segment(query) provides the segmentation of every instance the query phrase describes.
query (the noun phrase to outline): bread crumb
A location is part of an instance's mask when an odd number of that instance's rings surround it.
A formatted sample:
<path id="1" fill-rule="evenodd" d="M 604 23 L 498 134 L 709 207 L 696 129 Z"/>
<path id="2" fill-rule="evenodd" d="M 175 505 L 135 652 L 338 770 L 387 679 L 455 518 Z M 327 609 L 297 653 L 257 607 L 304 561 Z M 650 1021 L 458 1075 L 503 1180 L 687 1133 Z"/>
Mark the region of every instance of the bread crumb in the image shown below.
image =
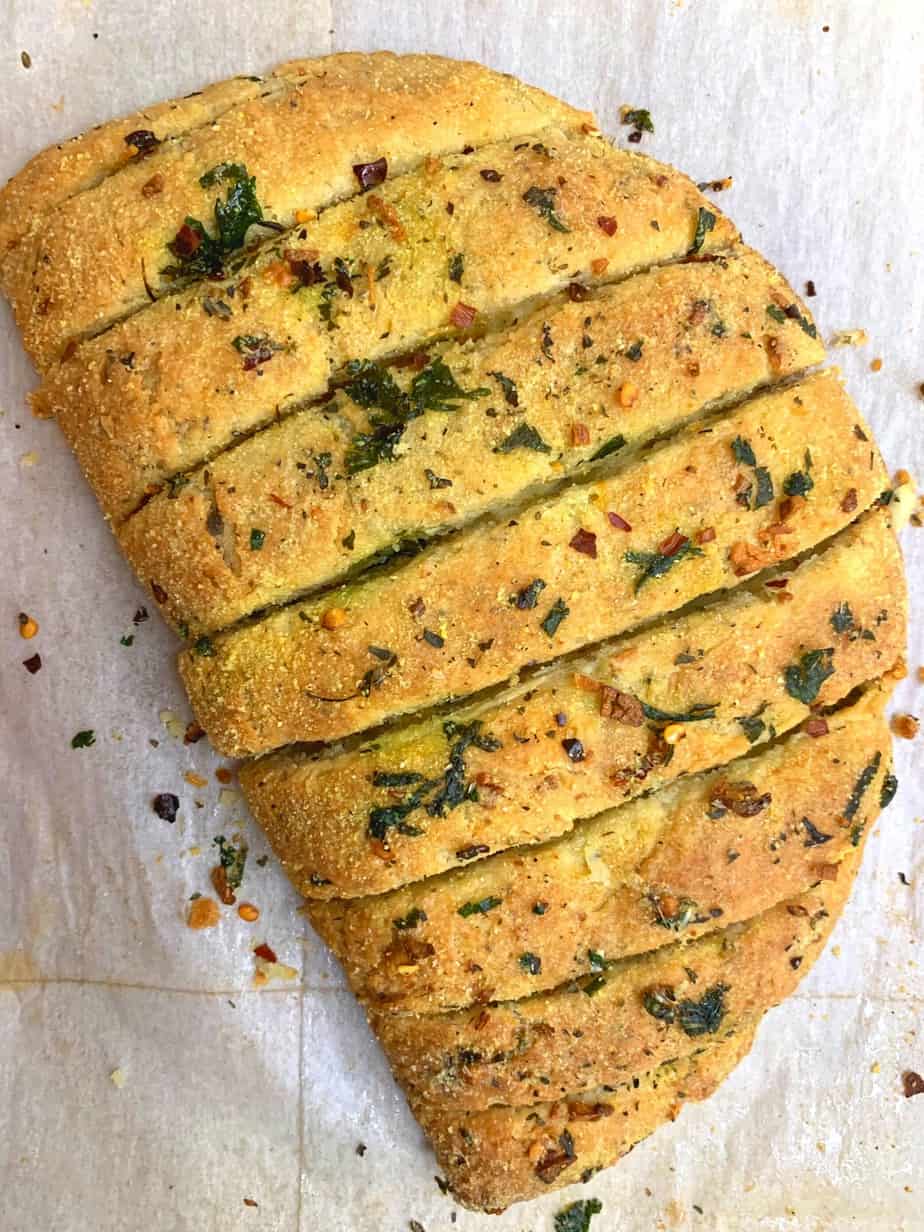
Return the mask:
<path id="1" fill-rule="evenodd" d="M 111 1072 L 109 1076 L 111 1083 L 118 1089 L 122 1089 L 125 1085 L 127 1078 L 125 1071 L 120 1066 Z"/>
<path id="2" fill-rule="evenodd" d="M 20 465 L 24 467 L 32 467 L 38 462 L 39 458 L 38 452 L 33 450 L 21 456 L 20 461 Z"/>
<path id="3" fill-rule="evenodd" d="M 869 340 L 867 330 L 860 328 L 837 331 L 831 338 L 830 343 L 831 347 L 842 346 L 852 346 L 857 347 L 867 345 Z"/>
<path id="4" fill-rule="evenodd" d="M 903 739 L 912 740 L 917 736 L 920 726 L 919 721 L 915 716 L 908 714 L 898 714 L 893 716 L 891 723 L 891 727 L 894 734 Z"/>
<path id="5" fill-rule="evenodd" d="M 214 927 L 219 923 L 220 915 L 218 904 L 211 897 L 200 897 L 191 904 L 187 916 L 187 926 L 194 930 L 201 930 Z"/>
<path id="6" fill-rule="evenodd" d="M 878 372 L 882 369 L 883 365 L 883 361 L 880 357 L 876 357 L 871 361 L 870 366 L 870 370 L 874 372 Z"/>

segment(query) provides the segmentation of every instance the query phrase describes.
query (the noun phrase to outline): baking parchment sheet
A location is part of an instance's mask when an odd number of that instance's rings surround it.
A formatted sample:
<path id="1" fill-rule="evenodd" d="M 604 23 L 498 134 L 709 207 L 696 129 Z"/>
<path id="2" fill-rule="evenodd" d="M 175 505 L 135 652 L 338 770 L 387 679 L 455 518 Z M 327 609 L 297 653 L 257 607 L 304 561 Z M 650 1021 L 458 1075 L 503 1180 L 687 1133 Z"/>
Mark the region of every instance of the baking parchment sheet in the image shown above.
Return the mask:
<path id="1" fill-rule="evenodd" d="M 619 1165 L 582 1187 L 488 1218 L 456 1209 L 435 1184 L 436 1167 L 337 968 L 297 913 L 298 899 L 283 877 L 239 800 L 221 795 L 208 742 L 186 745 L 172 734 L 189 716 L 174 668 L 175 641 L 155 616 L 135 627 L 131 616 L 144 601 L 54 425 L 33 420 L 23 402 L 33 378 L 4 306 L 0 327 L 0 1232 L 401 1232 L 415 1219 L 425 1230 L 551 1231 L 554 1213 L 579 1196 L 603 1200 L 593 1232 L 669 1229 L 924 1229 L 924 1098 L 902 1098 L 901 1071 L 923 1071 L 921 935 L 924 924 L 924 799 L 918 743 L 898 742 L 899 797 L 872 834 L 855 894 L 826 954 L 791 1001 L 766 1018 L 751 1056 L 707 1105 L 692 1106 Z M 604 128 L 624 141 L 620 104 L 649 107 L 657 130 L 641 148 L 703 180 L 735 177 L 718 201 L 800 290 L 810 277 L 819 291 L 812 305 L 825 332 L 864 326 L 869 345 L 833 353 L 893 466 L 924 474 L 923 88 L 924 6 L 920 2 L 771 0 L 519 1 L 240 4 L 239 0 L 7 0 L 0 4 L 0 174 L 4 179 L 44 145 L 131 108 L 293 57 L 344 49 L 428 50 L 479 59 L 597 111 Z M 263 911 L 253 926 L 227 908 L 217 930 L 194 933 L 183 924 L 190 895 L 207 891 L 215 835 L 239 830 L 252 848 L 242 895 Z M 920 706 L 922 530 L 908 528 L 903 545 L 916 592 L 909 677 L 898 693 L 899 709 Z M 252 944 L 265 939 L 299 978 L 254 990 Z M 152 813 L 151 796 L 168 790 L 182 797 L 173 827 Z M 21 609 L 39 620 L 39 637 L 22 642 L 16 628 Z M 93 728 L 95 745 L 72 750 L 72 735 Z M 30 676 L 21 661 L 38 651 L 44 668 Z M 209 780 L 204 788 L 184 781 L 187 770 Z"/>

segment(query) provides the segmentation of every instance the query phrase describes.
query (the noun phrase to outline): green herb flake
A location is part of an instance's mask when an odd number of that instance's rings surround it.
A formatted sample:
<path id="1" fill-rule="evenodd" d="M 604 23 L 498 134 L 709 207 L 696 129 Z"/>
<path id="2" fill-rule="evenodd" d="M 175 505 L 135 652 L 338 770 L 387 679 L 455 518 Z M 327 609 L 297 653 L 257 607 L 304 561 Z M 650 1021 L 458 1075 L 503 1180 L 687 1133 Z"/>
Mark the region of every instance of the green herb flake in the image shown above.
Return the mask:
<path id="1" fill-rule="evenodd" d="M 525 587 L 510 599 L 510 604 L 520 610 L 531 610 L 537 606 L 539 595 L 546 585 L 545 581 L 540 578 L 535 578 Z"/>
<path id="2" fill-rule="evenodd" d="M 437 357 L 415 376 L 408 391 L 402 390 L 388 370 L 376 363 L 366 360 L 356 360 L 348 362 L 347 371 L 350 378 L 344 388 L 352 400 L 371 413 L 369 417 L 372 431 L 354 434 L 346 453 L 345 463 L 348 476 L 352 476 L 381 462 L 394 460 L 396 448 L 410 422 L 428 411 L 451 412 L 457 410 L 459 402 L 486 396 L 490 391 L 485 387 L 467 390 L 460 386 L 443 360 Z"/>
<path id="3" fill-rule="evenodd" d="M 471 901 L 466 903 L 458 909 L 458 914 L 465 919 L 477 914 L 484 915 L 501 904 L 503 900 L 499 897 L 493 896 L 489 896 L 479 901 Z"/>
<path id="4" fill-rule="evenodd" d="M 787 496 L 800 496 L 805 497 L 814 488 L 814 483 L 811 477 L 812 461 L 810 452 L 806 450 L 804 460 L 804 470 L 792 472 L 784 482 L 784 490 Z"/>
<path id="5" fill-rule="evenodd" d="M 551 452 L 551 448 L 536 429 L 523 421 L 499 445 L 494 448 L 495 453 L 506 454 L 518 449 L 526 449 L 547 454 Z"/>
<path id="6" fill-rule="evenodd" d="M 759 509 L 769 504 L 773 501 L 775 493 L 772 478 L 768 469 L 762 466 L 757 466 L 754 471 L 757 482 L 757 488 L 754 500 L 753 509 Z"/>
<path id="7" fill-rule="evenodd" d="M 674 552 L 666 553 L 661 551 L 651 552 L 630 550 L 623 555 L 626 562 L 640 567 L 640 572 L 635 582 L 634 589 L 636 594 L 647 581 L 662 577 L 683 560 L 695 556 L 703 556 L 702 550 L 694 546 L 688 538 L 683 537 L 680 545 Z"/>
<path id="8" fill-rule="evenodd" d="M 131 647 L 133 644 L 135 639 L 133 634 L 129 634 L 121 637 L 120 640 L 120 645 L 127 647 Z"/>
<path id="9" fill-rule="evenodd" d="M 90 747 L 96 743 L 95 731 L 91 729 L 85 729 L 77 732 L 71 739 L 71 749 L 77 749 Z"/>
<path id="10" fill-rule="evenodd" d="M 784 680 L 786 691 L 790 696 L 806 705 L 811 705 L 816 699 L 823 684 L 835 671 L 833 663 L 834 648 L 812 650 L 802 655 L 798 664 L 788 666 L 784 672 Z"/>
<path id="11" fill-rule="evenodd" d="M 684 712 L 672 712 L 659 709 L 641 701 L 642 710 L 646 718 L 652 721 L 662 723 L 683 723 L 710 720 L 716 717 L 718 703 L 696 703 L 688 710 Z"/>
<path id="12" fill-rule="evenodd" d="M 589 1232 L 592 1216 L 602 1211 L 602 1203 L 595 1198 L 575 1202 L 562 1209 L 554 1216 L 554 1232 Z M 640 113 L 647 116 L 648 112 Z"/>
<path id="13" fill-rule="evenodd" d="M 240 163 L 224 162 L 217 165 L 199 179 L 200 186 L 207 189 L 222 183 L 229 185 L 225 199 L 217 198 L 213 207 L 217 234 L 210 235 L 200 220 L 188 216 L 168 248 L 179 264 L 166 267 L 162 272 L 169 277 L 184 276 L 196 277 L 221 275 L 228 254 L 242 248 L 249 228 L 263 219 L 263 211 L 257 198 L 255 178 L 249 175 L 246 166 Z"/>
<path id="14" fill-rule="evenodd" d="M 615 454 L 624 448 L 626 444 L 626 439 L 622 434 L 617 434 L 603 443 L 591 457 L 589 461 L 593 462 Z"/>
<path id="15" fill-rule="evenodd" d="M 405 931 L 414 929 L 420 924 L 427 921 L 428 918 L 426 912 L 420 908 L 415 906 L 404 916 L 393 920 L 392 922 L 395 929 L 399 931 Z"/>
<path id="16" fill-rule="evenodd" d="M 859 776 L 843 811 L 843 817 L 848 821 L 853 821 L 857 814 L 865 794 L 878 772 L 881 761 L 881 753 L 877 752 L 871 761 L 863 770 Z"/>
<path id="17" fill-rule="evenodd" d="M 766 709 L 766 702 L 753 715 L 738 717 L 736 721 L 742 728 L 749 744 L 754 744 L 760 739 L 766 729 L 766 725 L 760 716 Z"/>
<path id="18" fill-rule="evenodd" d="M 779 324 L 785 324 L 787 318 L 785 313 L 777 304 L 769 304 L 766 309 L 766 314 Z"/>
<path id="19" fill-rule="evenodd" d="M 629 346 L 625 353 L 627 358 L 632 362 L 638 362 L 642 359 L 643 348 L 644 344 L 642 340 L 637 340 Z"/>
<path id="20" fill-rule="evenodd" d="M 844 600 L 835 609 L 830 618 L 830 623 L 835 632 L 842 634 L 851 631 L 855 626 L 854 618 L 849 604 Z"/>
<path id="21" fill-rule="evenodd" d="M 725 1014 L 724 996 L 728 990 L 726 985 L 718 984 L 708 989 L 700 1000 L 688 1000 L 676 1001 L 672 988 L 657 988 L 648 990 L 642 998 L 645 1010 L 654 1017 L 670 1025 L 678 1025 L 690 1038 L 718 1031 Z"/>
<path id="22" fill-rule="evenodd" d="M 633 127 L 649 133 L 654 133 L 654 127 L 649 110 L 640 108 L 631 108 L 623 111 L 622 118 L 622 124 Z"/>
<path id="23" fill-rule="evenodd" d="M 880 794 L 880 808 L 885 809 L 893 801 L 898 789 L 898 781 L 896 775 L 890 771 L 884 778 Z"/>
<path id="24" fill-rule="evenodd" d="M 691 254 L 699 252 L 703 247 L 707 233 L 714 229 L 716 222 L 716 214 L 704 207 L 699 207 L 693 243 L 689 251 Z"/>
<path id="25" fill-rule="evenodd" d="M 215 652 L 214 645 L 211 639 L 208 636 L 204 635 L 197 639 L 193 646 L 194 653 L 202 657 L 213 657 Z"/>
<path id="26" fill-rule="evenodd" d="M 731 443 L 731 447 L 733 455 L 736 461 L 742 464 L 750 466 L 756 466 L 756 457 L 752 447 L 749 442 L 740 436 L 736 436 Z"/>
<path id="27" fill-rule="evenodd" d="M 531 975 L 537 975 L 541 973 L 542 965 L 540 957 L 531 952 L 527 952 L 520 955 L 518 961 L 520 967 L 527 973 Z"/>
<path id="28" fill-rule="evenodd" d="M 462 253 L 456 253 L 451 258 L 449 262 L 448 273 L 449 279 L 454 282 L 460 284 L 464 273 L 464 257 Z"/>
<path id="29" fill-rule="evenodd" d="M 512 407 L 518 407 L 519 401 L 517 386 L 513 380 L 501 372 L 497 371 L 492 371 L 487 374 L 496 380 L 500 386 L 504 396 L 505 401 Z"/>
<path id="30" fill-rule="evenodd" d="M 531 186 L 522 196 L 523 201 L 532 207 L 543 218 L 547 221 L 552 229 L 562 233 L 567 233 L 571 230 L 561 219 L 556 212 L 557 189 L 555 187 L 541 188 L 537 186 Z"/>
<path id="31" fill-rule="evenodd" d="M 247 858 L 248 850 L 247 844 L 242 841 L 237 845 L 225 839 L 224 835 L 217 835 L 212 842 L 218 847 L 220 864 L 224 870 L 228 887 L 232 890 L 239 888 L 242 882 Z"/>
<path id="32" fill-rule="evenodd" d="M 562 623 L 570 614 L 570 610 L 560 596 L 555 602 L 541 623 L 541 628 L 549 637 L 553 637 Z"/>
<path id="33" fill-rule="evenodd" d="M 263 529 L 252 528 L 250 532 L 249 545 L 251 551 L 257 551 L 262 549 L 265 543 L 266 533 Z"/>

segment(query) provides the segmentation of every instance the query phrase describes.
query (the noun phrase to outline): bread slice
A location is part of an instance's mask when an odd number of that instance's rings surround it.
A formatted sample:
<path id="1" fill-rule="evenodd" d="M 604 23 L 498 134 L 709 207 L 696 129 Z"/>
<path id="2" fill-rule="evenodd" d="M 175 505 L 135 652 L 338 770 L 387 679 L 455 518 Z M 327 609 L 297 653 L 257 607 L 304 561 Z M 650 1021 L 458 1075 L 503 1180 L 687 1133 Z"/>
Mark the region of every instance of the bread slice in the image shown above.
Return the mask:
<path id="1" fill-rule="evenodd" d="M 572 128 L 593 125 L 593 118 L 511 78 L 478 66 L 427 55 L 399 56 L 375 53 L 342 55 L 305 62 L 305 76 L 283 91 L 236 106 L 208 125 L 158 148 L 151 158 L 127 165 L 95 187 L 55 206 L 9 255 L 0 274 L 28 350 L 40 371 L 46 371 L 72 341 L 93 335 L 172 288 L 171 276 L 164 272 L 182 259 L 169 248 L 188 217 L 210 228 L 216 201 L 252 176 L 263 217 L 285 229 L 296 223 L 298 211 L 314 212 L 360 189 L 355 167 L 385 158 L 390 175 L 402 174 L 430 157 L 515 136 L 526 137 L 556 123 Z M 231 258 L 241 248 L 229 227 Z"/>
<path id="2" fill-rule="evenodd" d="M 316 221 L 289 231 L 223 280 L 199 283 L 154 305 L 80 347 L 70 361 L 50 372 L 34 406 L 57 416 L 105 510 L 118 523 L 170 480 L 167 497 L 183 496 L 180 475 L 257 429 L 326 392 L 331 378 L 344 379 L 350 365 L 408 352 L 461 326 L 478 328 L 581 279 L 576 291 L 688 253 L 705 200 L 688 178 L 643 156 L 617 150 L 599 135 L 554 128 L 530 145 L 514 138 L 464 154 L 429 158 L 419 167 L 325 210 Z M 272 477 L 270 488 L 308 494 L 316 506 L 319 492 L 293 464 L 331 452 L 330 477 L 343 470 L 343 448 L 330 439 L 332 425 L 352 434 L 348 417 L 340 419 L 327 407 L 317 439 L 293 444 L 306 452 Z M 782 349 L 769 358 L 784 372 L 792 370 L 792 339 L 811 323 L 797 303 L 798 319 L 761 317 Z M 735 239 L 735 229 L 718 215 L 701 248 L 707 254 Z M 548 218 L 529 195 L 551 178 L 565 180 Z M 796 303 L 785 283 L 778 281 L 773 304 Z M 801 352 L 821 358 L 802 333 Z M 309 407 L 302 420 L 318 419 L 318 407 Z M 345 487 L 332 481 L 327 493 Z"/>
<path id="3" fill-rule="evenodd" d="M 426 369 L 367 367 L 341 394 L 321 407 L 312 406 L 251 437 L 188 477 L 180 490 L 158 494 L 118 529 L 119 543 L 142 581 L 156 586 L 164 615 L 196 636 L 226 626 L 255 611 L 335 581 L 401 540 L 455 529 L 529 491 L 571 475 L 602 450 L 633 445 L 673 429 L 696 414 L 819 362 L 825 353 L 814 326 L 780 276 L 752 251 L 738 248 L 714 263 L 690 262 L 662 267 L 598 292 L 571 285 L 578 302 L 544 306 L 508 331 L 431 350 Z M 359 446 L 381 406 L 365 411 L 357 404 L 373 383 L 383 398 L 399 392 L 409 403 L 435 372 L 445 372 L 466 395 L 450 402 L 450 414 L 438 409 L 409 420 L 396 443 L 364 456 Z M 485 469 L 484 458 L 498 439 L 526 421 L 549 447 L 547 451 L 521 450 L 504 456 L 503 465 Z M 536 364 L 544 331 L 554 340 L 555 365 Z M 796 305 L 801 319 L 767 317 L 767 306 Z M 250 549 L 254 527 L 263 535 L 258 554 Z"/>
<path id="4" fill-rule="evenodd" d="M 757 1024 L 752 1022 L 726 1040 L 707 1046 L 692 1055 L 665 1064 L 614 1089 L 601 1088 L 583 1093 L 578 1100 L 562 1099 L 525 1107 L 494 1106 L 477 1112 L 422 1111 L 421 1124 L 430 1139 L 450 1192 L 460 1203 L 473 1209 L 499 1213 L 513 1202 L 542 1196 L 551 1190 L 589 1179 L 600 1169 L 612 1165 L 662 1124 L 676 1120 L 685 1103 L 706 1100 L 751 1049 Z"/>
<path id="5" fill-rule="evenodd" d="M 241 76 L 222 81 L 183 97 L 147 106 L 134 113 L 101 124 L 84 133 L 41 151 L 0 189 L 0 270 L 8 255 L 50 210 L 80 193 L 88 191 L 135 160 L 146 159 L 161 145 L 213 122 L 230 109 L 288 88 L 284 78 Z"/>
<path id="6" fill-rule="evenodd" d="M 888 507 L 871 511 L 794 570 L 631 637 L 603 646 L 593 654 L 532 677 L 500 696 L 382 732 L 373 739 L 317 754 L 290 748 L 243 765 L 239 777 L 247 801 L 296 888 L 308 897 L 330 898 L 379 893 L 456 866 L 458 850 L 475 847 L 484 853 L 547 839 L 570 829 L 575 821 L 691 773 L 717 766 L 798 725 L 811 713 L 807 703 L 786 690 L 786 668 L 799 662 L 804 647 L 832 643 L 836 670 L 822 684 L 812 706 L 830 706 L 901 658 L 907 637 L 900 554 Z M 427 811 L 443 794 L 448 775 L 459 779 L 458 789 L 442 810 Z M 581 759 L 568 757 L 568 740 L 580 740 Z M 465 737 L 476 730 L 491 739 L 480 744 Z"/>
<path id="7" fill-rule="evenodd" d="M 692 1053 L 706 1041 L 739 1029 L 790 995 L 822 951 L 848 897 L 859 863 L 860 849 L 853 849 L 839 866 L 837 880 L 823 881 L 806 893 L 773 906 L 762 915 L 691 942 L 665 946 L 646 955 L 620 960 L 574 983 L 521 1000 L 474 1007 L 451 1014 L 427 1015 L 372 1013 L 371 1024 L 416 1115 L 439 1115 L 496 1105 L 521 1106 L 573 1096 L 593 1087 L 612 1087 L 661 1064 Z"/>
<path id="8" fill-rule="evenodd" d="M 850 522 L 886 488 L 886 472 L 858 413 L 833 373 L 823 373 L 790 388 L 765 394 L 713 423 L 689 429 L 673 441 L 599 479 L 530 506 L 502 524 L 487 523 L 423 552 L 403 568 L 346 585 L 326 595 L 287 607 L 251 625 L 200 641 L 180 657 L 180 668 L 198 721 L 219 751 L 231 755 L 257 754 L 293 741 L 334 740 L 403 713 L 497 684 L 526 663 L 541 662 L 638 625 L 816 544 Z M 505 464 L 507 454 L 482 451 L 485 469 Z M 495 449 L 504 449 L 511 438 L 500 428 Z"/>
<path id="9" fill-rule="evenodd" d="M 889 773 L 889 732 L 882 713 L 891 681 L 866 693 L 857 704 L 827 717 L 824 735 L 793 734 L 762 752 L 708 774 L 693 777 L 580 824 L 569 835 L 532 848 L 514 848 L 473 865 L 372 898 L 309 903 L 304 910 L 343 965 L 355 994 L 370 1006 L 405 1012 L 427 1012 L 525 996 L 589 974 L 602 962 L 668 945 L 678 934 L 688 939 L 755 915 L 787 897 L 804 892 L 849 854 L 878 813 Z M 811 647 L 798 672 L 804 684 L 824 670 L 825 650 Z"/>

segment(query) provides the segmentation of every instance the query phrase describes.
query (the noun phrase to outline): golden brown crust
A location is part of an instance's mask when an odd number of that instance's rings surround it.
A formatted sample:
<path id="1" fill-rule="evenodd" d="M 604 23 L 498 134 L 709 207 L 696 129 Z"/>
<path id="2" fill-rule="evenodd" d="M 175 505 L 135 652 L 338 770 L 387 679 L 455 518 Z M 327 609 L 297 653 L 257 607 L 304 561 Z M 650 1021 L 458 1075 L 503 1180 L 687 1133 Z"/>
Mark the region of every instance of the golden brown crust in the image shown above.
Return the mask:
<path id="1" fill-rule="evenodd" d="M 254 430 L 323 394 L 351 360 L 375 360 L 416 349 L 436 336 L 457 333 L 452 315 L 460 302 L 476 312 L 475 325 L 560 290 L 576 277 L 589 286 L 686 253 L 703 198 L 687 178 L 646 158 L 616 150 L 599 135 L 543 130 L 543 143 L 501 142 L 462 157 L 429 158 L 424 166 L 325 211 L 319 219 L 281 237 L 226 281 L 201 283 L 136 315 L 79 348 L 70 361 L 52 370 L 34 403 L 45 413 L 56 414 L 106 512 L 118 523 L 170 478 L 199 464 Z M 329 408 L 314 437 L 292 443 L 284 433 L 246 443 L 228 459 L 260 457 L 275 444 L 330 452 L 338 467 L 344 457 L 340 437 L 350 425 L 332 418 Z M 781 350 L 771 358 L 783 373 L 794 370 L 797 353 L 814 363 L 824 353 L 793 321 L 764 319 Z M 560 175 L 566 181 L 557 206 L 569 229 L 559 232 L 523 198 L 532 185 Z M 319 495 L 289 463 L 270 485 L 281 484 L 290 500 Z M 240 338 L 268 339 L 276 349 L 260 364 L 240 350 Z M 721 218 L 707 237 L 707 250 L 732 242 L 735 230 Z M 764 265 L 765 279 L 780 303 L 793 302 L 791 290 Z M 165 495 L 144 516 L 144 527 L 157 527 L 157 510 L 173 509 Z M 618 230 L 609 236 L 597 225 L 601 210 L 617 218 Z M 220 612 L 209 627 L 226 624 L 240 612 Z M 303 424 L 318 418 L 316 405 L 298 417 Z M 200 602 L 207 607 L 217 598 L 214 585 Z M 215 484 L 215 502 L 223 504 L 228 494 Z M 662 220 L 659 232 L 648 225 L 652 213 Z M 181 493 L 186 503 L 197 484 Z M 486 168 L 500 180 L 483 179 Z M 266 601 L 280 597 L 268 588 Z"/>
<path id="2" fill-rule="evenodd" d="M 572 487 L 503 524 L 479 526 L 425 551 L 400 570 L 340 587 L 323 597 L 291 605 L 247 627 L 206 640 L 180 657 L 181 672 L 198 721 L 219 751 L 231 755 L 255 754 L 296 741 L 332 740 L 394 716 L 498 683 L 528 661 L 542 661 L 636 626 L 712 591 L 734 586 L 743 576 L 806 549 L 843 527 L 877 498 L 888 479 L 853 403 L 830 371 L 756 399 L 711 425 L 695 428 L 594 483 Z M 752 472 L 735 457 L 735 440 L 751 442 L 757 463 L 769 471 L 777 495 L 757 509 Z M 535 609 L 518 608 L 518 595 L 538 579 L 546 584 Z M 809 496 L 783 497 L 784 487 L 810 484 Z M 631 533 L 613 527 L 610 512 L 629 522 Z M 744 507 L 742 483 L 752 490 Z M 677 567 L 663 568 L 666 554 Z"/>
<path id="3" fill-rule="evenodd" d="M 403 1012 L 424 1012 L 521 997 L 590 973 L 594 952 L 610 960 L 668 945 L 678 930 L 688 939 L 758 914 L 788 896 L 803 892 L 850 853 L 879 811 L 880 792 L 889 761 L 889 732 L 882 716 L 887 687 L 872 689 L 859 703 L 828 718 L 826 735 L 792 734 L 764 752 L 706 775 L 693 777 L 581 824 L 566 836 L 536 847 L 513 849 L 475 864 L 374 898 L 310 903 L 304 911 L 343 964 L 355 994 L 374 1007 Z M 487 901 L 494 904 L 488 911 L 467 908 Z"/>
<path id="4" fill-rule="evenodd" d="M 903 652 L 907 633 L 902 563 L 888 508 L 868 513 L 790 575 L 784 590 L 762 586 L 605 647 L 591 656 L 527 681 L 502 697 L 415 722 L 344 751 L 319 756 L 288 749 L 242 766 L 240 779 L 247 801 L 296 888 L 309 897 L 327 898 L 379 893 L 457 865 L 456 851 L 476 845 L 488 852 L 547 839 L 570 828 L 575 821 L 690 773 L 725 763 L 804 721 L 810 710 L 786 691 L 783 670 L 800 659 L 800 647 L 833 643 L 837 670 L 822 685 L 815 704 L 830 705 L 895 662 Z M 396 825 L 386 826 L 387 860 L 378 833 L 389 819 L 381 810 L 402 805 L 426 781 L 442 782 L 453 740 L 444 731 L 446 716 L 460 729 L 476 721 L 501 747 L 468 746 L 464 759 L 466 783 L 478 789 L 439 817 L 430 817 L 425 806 L 438 788 L 424 792 L 420 806 L 400 816 L 421 833 L 403 835 Z M 666 715 L 696 715 L 695 706 L 716 702 L 714 717 L 684 723 L 674 745 L 658 744 L 670 720 L 646 720 L 638 699 Z M 577 763 L 566 756 L 561 741 L 579 737 L 585 756 Z M 851 614 L 850 626 L 836 633 L 830 620 L 845 603 Z M 671 759 L 651 755 L 653 749 L 673 748 Z"/>
<path id="5" fill-rule="evenodd" d="M 430 358 L 446 365 L 460 387 L 483 396 L 456 401 L 453 413 L 432 412 L 410 422 L 393 458 L 349 476 L 350 447 L 357 431 L 368 432 L 368 415 L 347 395 L 294 415 L 216 458 L 174 494 L 158 494 L 120 528 L 118 540 L 140 578 L 168 597 L 161 612 L 196 635 L 225 627 L 251 612 L 336 581 L 358 563 L 406 538 L 453 529 L 543 483 L 558 481 L 576 471 L 618 433 L 630 445 L 666 432 L 718 401 L 737 398 L 822 360 L 823 345 L 787 316 L 780 323 L 765 314 L 768 304 L 798 302 L 783 280 L 757 255 L 744 248 L 713 264 L 686 263 L 653 270 L 576 302 L 544 307 L 508 332 L 438 348 Z M 526 420 L 551 449 L 493 456 L 499 430 L 509 431 Z M 543 327 L 554 337 L 555 366 L 536 364 Z M 423 378 L 414 368 L 394 370 L 394 379 L 406 391 Z M 254 526 L 264 536 L 259 555 L 249 549 Z M 619 406 L 620 390 L 637 390 L 632 406 Z M 304 461 L 328 456 L 322 471 Z M 449 262 L 438 260 L 439 277 L 444 281 Z M 497 374 L 514 384 L 505 396 Z M 515 279 L 504 290 L 517 295 Z M 568 248 L 579 243 L 573 229 Z M 476 302 L 467 285 L 461 294 Z M 118 384 L 140 379 L 131 373 Z"/>
<path id="6" fill-rule="evenodd" d="M 776 905 L 761 916 L 686 944 L 670 945 L 646 955 L 625 960 L 571 985 L 521 1000 L 439 1015 L 372 1014 L 371 1023 L 417 1116 L 427 1106 L 437 1115 L 495 1105 L 522 1105 L 568 1097 L 595 1087 L 615 1086 L 636 1075 L 683 1055 L 759 1016 L 791 994 L 822 951 L 848 897 L 860 861 L 858 849 L 847 856 L 836 881 L 824 881 L 805 894 Z"/>
<path id="7" fill-rule="evenodd" d="M 209 86 L 191 95 L 151 105 L 133 113 L 99 125 L 80 135 L 47 148 L 31 159 L 0 191 L 0 268 L 10 249 L 14 248 L 45 213 L 70 198 L 93 187 L 141 154 L 140 148 L 125 141 L 126 137 L 138 132 L 153 133 L 159 142 L 165 142 L 212 122 L 230 108 L 281 89 L 283 84 L 270 78 L 236 77 Z"/>
<path id="8" fill-rule="evenodd" d="M 753 1022 L 727 1040 L 660 1068 L 613 1092 L 600 1089 L 582 1097 L 580 1104 L 601 1105 L 598 1119 L 589 1119 L 565 1099 L 523 1108 L 495 1107 L 468 1113 L 422 1112 L 421 1122 L 432 1143 L 442 1171 L 455 1198 L 467 1207 L 497 1213 L 513 1202 L 535 1197 L 587 1178 L 601 1168 L 610 1166 L 666 1121 L 675 1121 L 685 1103 L 707 1099 L 752 1046 L 756 1026 Z"/>
<path id="9" fill-rule="evenodd" d="M 431 56 L 378 53 L 335 56 L 305 63 L 305 78 L 287 78 L 283 88 L 270 96 L 241 103 L 210 124 L 170 143 L 139 165 L 128 165 L 93 188 L 57 205 L 10 255 L 2 270 L 4 291 L 10 300 L 28 350 L 41 372 L 47 369 L 71 339 L 89 336 L 149 302 L 145 284 L 157 295 L 171 286 L 163 271 L 173 259 L 167 247 L 187 216 L 210 222 L 220 186 L 200 184 L 200 178 L 221 164 L 242 164 L 255 180 L 265 218 L 289 228 L 298 210 L 315 211 L 358 190 L 353 165 L 386 157 L 391 175 L 403 173 L 427 157 L 537 131 L 557 122 L 572 127 L 592 123 L 592 117 L 479 65 Z M 163 179 L 159 191 L 145 195 L 142 189 L 156 173 Z"/>

